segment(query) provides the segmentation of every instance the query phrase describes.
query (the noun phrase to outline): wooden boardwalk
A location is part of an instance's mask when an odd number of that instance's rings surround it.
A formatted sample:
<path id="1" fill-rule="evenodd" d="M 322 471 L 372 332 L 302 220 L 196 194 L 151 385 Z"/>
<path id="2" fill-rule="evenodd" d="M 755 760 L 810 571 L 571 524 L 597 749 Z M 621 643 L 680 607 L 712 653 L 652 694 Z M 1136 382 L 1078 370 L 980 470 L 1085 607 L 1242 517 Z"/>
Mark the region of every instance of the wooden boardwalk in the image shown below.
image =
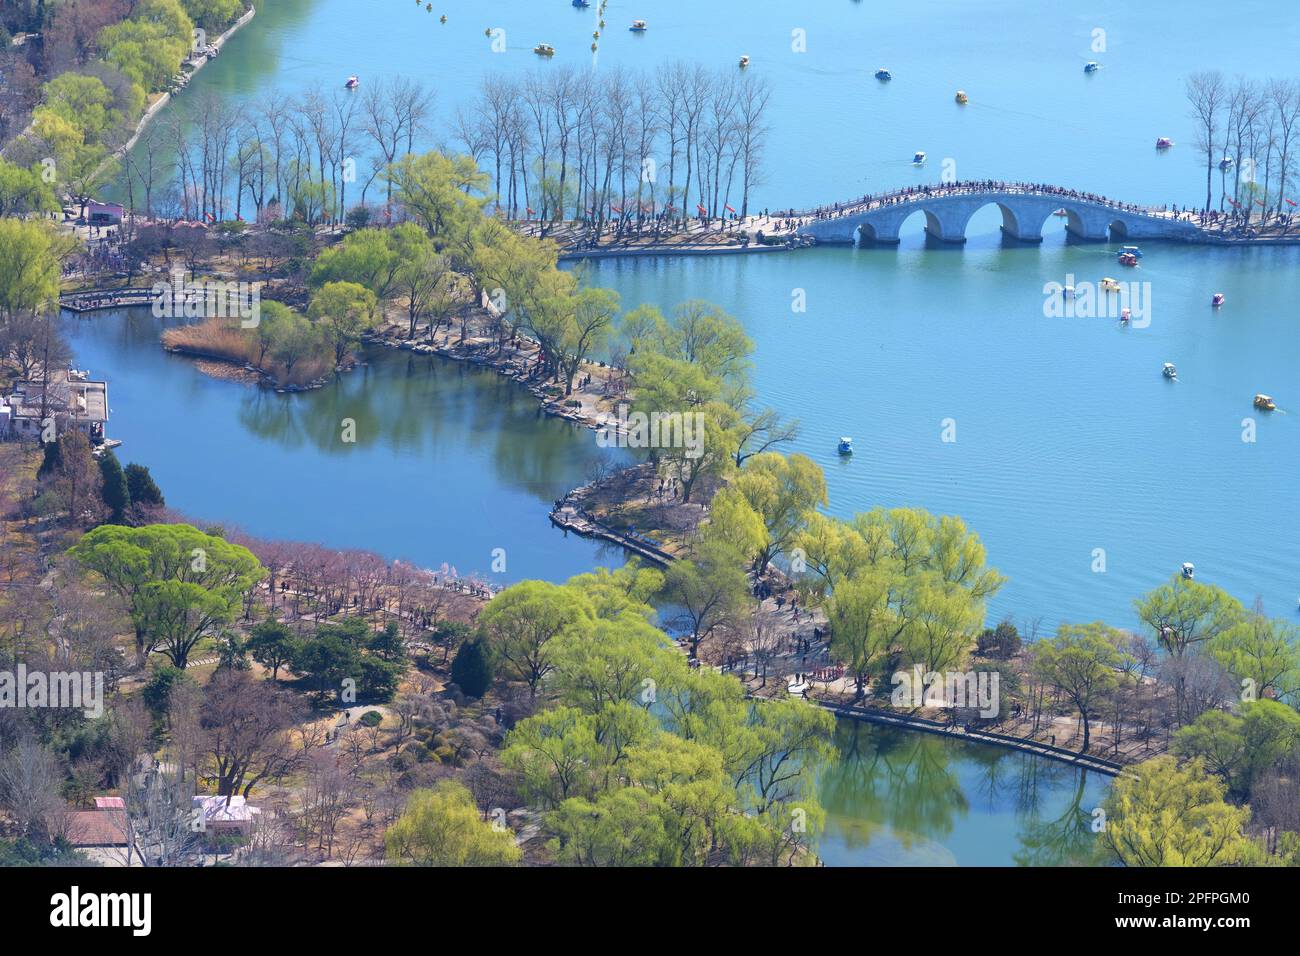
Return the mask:
<path id="1" fill-rule="evenodd" d="M 60 307 L 79 314 L 97 311 L 139 306 L 151 306 L 158 296 L 153 287 L 130 287 L 125 288 L 81 291 L 61 294 L 59 300 Z"/>
<path id="2" fill-rule="evenodd" d="M 674 556 L 651 543 L 611 529 L 599 523 L 566 501 L 561 503 L 550 514 L 550 520 L 556 526 L 584 537 L 600 538 L 614 543 L 660 567 L 666 567 L 674 560 Z"/>
<path id="3" fill-rule="evenodd" d="M 974 730 L 968 731 L 949 724 L 918 717 L 870 708 L 853 707 L 812 699 L 815 703 L 839 716 L 940 735 L 955 739 L 1013 749 L 1076 766 L 1112 777 L 1120 775 L 1125 769 L 1124 765 L 1113 761 L 1022 738 L 1011 737 L 987 731 Z"/>

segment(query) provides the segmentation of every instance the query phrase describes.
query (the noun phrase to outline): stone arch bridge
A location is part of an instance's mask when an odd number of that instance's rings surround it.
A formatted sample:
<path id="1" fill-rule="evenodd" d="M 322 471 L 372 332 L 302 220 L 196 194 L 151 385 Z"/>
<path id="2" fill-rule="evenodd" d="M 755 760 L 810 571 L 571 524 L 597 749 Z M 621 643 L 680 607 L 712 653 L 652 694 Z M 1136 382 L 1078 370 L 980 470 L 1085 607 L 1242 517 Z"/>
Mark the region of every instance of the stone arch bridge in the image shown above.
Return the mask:
<path id="1" fill-rule="evenodd" d="M 797 214 L 796 235 L 812 237 L 819 244 L 898 244 L 901 226 L 913 213 L 924 212 L 926 234 L 945 243 L 965 243 L 967 225 L 976 211 L 993 204 L 1001 211 L 1003 236 L 1021 242 L 1042 242 L 1044 225 L 1054 214 L 1063 215 L 1066 230 L 1079 240 L 1098 241 L 1140 239 L 1195 240 L 1202 231 L 1193 221 L 1164 209 L 1126 204 L 1095 195 L 1043 185 L 980 182 L 945 184 L 897 191 Z"/>

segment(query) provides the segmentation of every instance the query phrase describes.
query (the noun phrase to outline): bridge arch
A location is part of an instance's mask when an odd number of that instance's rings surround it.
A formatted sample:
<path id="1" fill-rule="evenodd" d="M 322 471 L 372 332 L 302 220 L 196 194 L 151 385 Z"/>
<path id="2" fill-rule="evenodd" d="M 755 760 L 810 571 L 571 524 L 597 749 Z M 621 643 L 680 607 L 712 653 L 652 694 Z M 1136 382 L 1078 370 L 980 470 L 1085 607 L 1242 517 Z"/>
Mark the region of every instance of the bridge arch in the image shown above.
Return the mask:
<path id="1" fill-rule="evenodd" d="M 893 236 L 888 241 L 897 242 L 905 227 L 920 215 L 923 219 L 923 230 L 927 239 L 950 244 L 965 243 L 965 227 L 970 215 L 961 209 L 940 199 L 930 199 L 905 205 L 896 215 L 893 226 Z M 878 241 L 885 241 L 884 231 L 877 228 L 875 234 Z"/>
<path id="2" fill-rule="evenodd" d="M 1041 242 L 1043 226 L 1051 214 L 1051 210 L 1038 201 L 1019 202 L 1007 197 L 990 197 L 972 209 L 967 216 L 967 230 L 970 222 L 992 205 L 999 211 L 1001 217 L 1000 230 L 1003 237 L 1012 241 L 1036 243 Z"/>
<path id="3" fill-rule="evenodd" d="M 1128 224 L 1122 219 L 1116 219 L 1108 225 L 1108 231 L 1112 240 L 1119 240 L 1128 238 Z"/>

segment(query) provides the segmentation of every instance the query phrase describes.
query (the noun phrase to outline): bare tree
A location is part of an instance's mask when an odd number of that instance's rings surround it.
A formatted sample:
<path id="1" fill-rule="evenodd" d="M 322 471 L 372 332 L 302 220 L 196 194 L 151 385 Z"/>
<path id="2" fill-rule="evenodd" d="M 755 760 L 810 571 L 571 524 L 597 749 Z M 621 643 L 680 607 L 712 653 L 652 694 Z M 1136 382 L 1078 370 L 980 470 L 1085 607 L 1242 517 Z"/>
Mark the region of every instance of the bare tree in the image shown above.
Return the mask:
<path id="1" fill-rule="evenodd" d="M 287 731 L 302 717 L 302 706 L 298 699 L 268 682 L 255 679 L 246 671 L 223 669 L 214 676 L 207 686 L 201 712 L 201 724 L 206 733 L 206 751 L 214 767 L 218 794 L 229 798 L 237 794 L 247 797 L 259 782 L 283 776 L 297 764 L 300 753 Z"/>
<path id="2" fill-rule="evenodd" d="M 1209 210 L 1212 200 L 1212 172 L 1221 155 L 1217 137 L 1228 95 L 1226 82 L 1220 71 L 1202 71 L 1191 74 L 1186 80 L 1186 95 L 1192 109 L 1192 117 L 1198 121 L 1197 146 L 1204 153 L 1206 160 L 1206 196 L 1204 209 Z"/>
<path id="3" fill-rule="evenodd" d="M 49 842 L 61 835 L 61 821 L 66 806 L 59 793 L 65 776 L 58 757 L 30 733 L 25 733 L 0 759 L 0 804 L 12 820 L 16 833 L 35 842 Z"/>

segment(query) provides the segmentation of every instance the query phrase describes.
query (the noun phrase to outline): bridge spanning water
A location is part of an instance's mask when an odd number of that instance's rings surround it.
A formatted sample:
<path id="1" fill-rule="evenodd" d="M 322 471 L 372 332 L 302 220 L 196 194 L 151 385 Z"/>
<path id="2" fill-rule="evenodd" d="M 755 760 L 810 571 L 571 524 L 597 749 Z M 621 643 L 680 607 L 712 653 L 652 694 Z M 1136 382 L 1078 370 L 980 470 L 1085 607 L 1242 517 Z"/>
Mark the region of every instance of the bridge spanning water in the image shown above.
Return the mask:
<path id="1" fill-rule="evenodd" d="M 898 244 L 901 227 L 917 211 L 924 213 L 926 234 L 946 243 L 964 243 L 967 225 L 975 213 L 990 203 L 1001 210 L 1003 235 L 1019 242 L 1041 243 L 1043 226 L 1053 214 L 1063 214 L 1067 231 L 1080 240 L 1103 241 L 1114 239 L 1200 239 L 1204 233 L 1193 214 L 1123 203 L 1096 195 L 1047 185 L 982 181 L 913 187 L 795 214 L 797 235 L 813 237 L 819 244 Z"/>

